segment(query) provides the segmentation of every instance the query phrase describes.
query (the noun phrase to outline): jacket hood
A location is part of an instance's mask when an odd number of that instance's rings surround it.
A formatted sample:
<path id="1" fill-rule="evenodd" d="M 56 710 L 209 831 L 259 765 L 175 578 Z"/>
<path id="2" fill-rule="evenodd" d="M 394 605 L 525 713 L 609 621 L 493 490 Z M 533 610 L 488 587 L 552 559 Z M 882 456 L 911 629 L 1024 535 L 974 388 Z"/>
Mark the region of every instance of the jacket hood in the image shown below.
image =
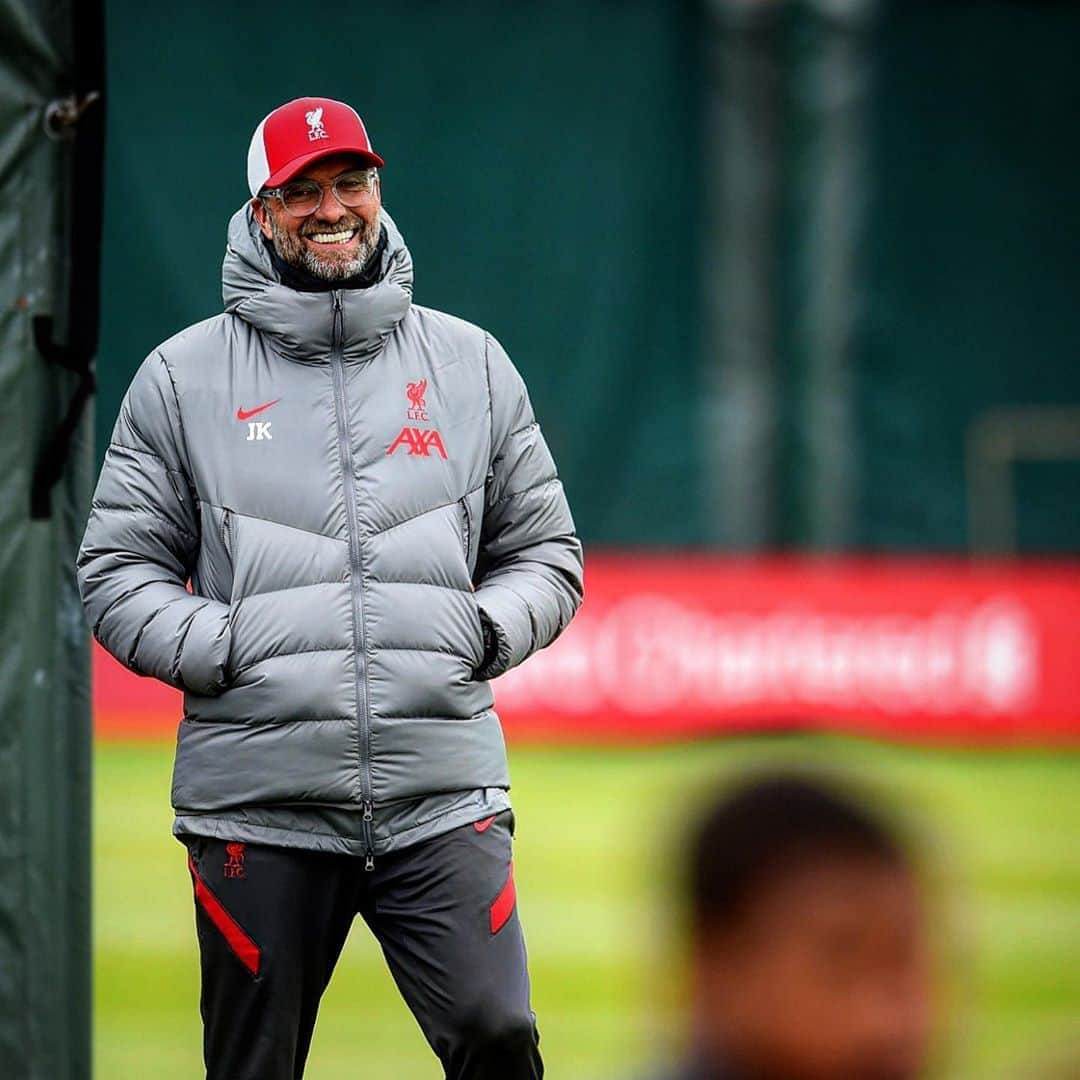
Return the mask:
<path id="1" fill-rule="evenodd" d="M 301 292 L 283 284 L 272 262 L 248 202 L 230 220 L 222 273 L 223 300 L 226 312 L 238 315 L 272 340 L 282 355 L 301 360 L 324 360 L 330 355 L 333 332 L 333 310 L 332 293 Z M 334 290 L 342 299 L 345 359 L 357 360 L 375 354 L 406 313 L 411 301 L 413 278 L 412 258 L 398 229 L 385 209 L 380 209 L 380 223 L 388 232 L 377 281 L 367 288 Z"/>

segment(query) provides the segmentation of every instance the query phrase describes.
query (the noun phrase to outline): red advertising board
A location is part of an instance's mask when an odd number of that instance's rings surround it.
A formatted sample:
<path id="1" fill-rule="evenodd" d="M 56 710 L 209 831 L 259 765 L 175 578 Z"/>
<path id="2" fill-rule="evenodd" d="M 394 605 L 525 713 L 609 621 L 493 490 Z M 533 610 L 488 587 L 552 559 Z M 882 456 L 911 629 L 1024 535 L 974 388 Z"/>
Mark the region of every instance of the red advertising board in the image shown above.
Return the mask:
<path id="1" fill-rule="evenodd" d="M 509 736 L 561 740 L 644 738 L 802 727 L 847 730 L 896 737 L 1076 742 L 1080 727 L 1080 565 L 883 559 L 743 560 L 717 556 L 587 554 L 585 605 L 558 641 L 495 682 L 496 706 Z M 100 735 L 172 735 L 183 709 L 178 692 L 128 672 L 95 645 L 95 728 Z"/>

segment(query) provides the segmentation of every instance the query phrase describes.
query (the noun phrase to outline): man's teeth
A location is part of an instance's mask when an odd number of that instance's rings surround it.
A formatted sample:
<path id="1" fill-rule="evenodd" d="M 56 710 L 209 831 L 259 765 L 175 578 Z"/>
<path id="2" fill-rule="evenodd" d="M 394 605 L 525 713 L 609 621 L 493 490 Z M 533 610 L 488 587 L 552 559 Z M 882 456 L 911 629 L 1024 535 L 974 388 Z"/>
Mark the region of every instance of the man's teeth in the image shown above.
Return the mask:
<path id="1" fill-rule="evenodd" d="M 355 229 L 342 231 L 333 233 L 316 233 L 311 235 L 311 239 L 318 243 L 324 244 L 337 243 L 342 243 L 350 239 L 355 233 Z"/>

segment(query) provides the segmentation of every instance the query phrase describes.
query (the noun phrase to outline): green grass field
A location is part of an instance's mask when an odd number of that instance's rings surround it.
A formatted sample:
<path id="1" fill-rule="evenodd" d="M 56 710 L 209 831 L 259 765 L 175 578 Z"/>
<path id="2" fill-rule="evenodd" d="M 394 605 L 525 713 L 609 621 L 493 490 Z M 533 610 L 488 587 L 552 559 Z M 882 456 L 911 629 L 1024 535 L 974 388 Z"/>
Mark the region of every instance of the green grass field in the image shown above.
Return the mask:
<path id="1" fill-rule="evenodd" d="M 1038 1077 L 1037 1061 L 1056 1050 L 1075 1051 L 1080 1076 L 1080 777 L 1076 753 L 933 751 L 846 739 L 803 736 L 685 744 L 650 750 L 518 749 L 511 755 L 517 828 L 515 866 L 547 1073 L 556 1080 L 638 1077 L 663 1038 L 678 1029 L 678 960 L 667 889 L 682 822 L 705 783 L 772 761 L 836 768 L 903 806 L 937 869 L 943 963 L 942 1011 L 947 1016 L 942 1075 L 959 1078 Z M 188 1080 L 201 1075 L 197 958 L 190 887 L 182 847 L 171 837 L 168 801 L 171 745 L 102 743 L 95 750 L 95 1075 L 112 1080 Z M 363 923 L 359 919 L 322 1007 L 307 1074 L 313 1080 L 435 1078 L 442 1074 L 396 992 Z"/>

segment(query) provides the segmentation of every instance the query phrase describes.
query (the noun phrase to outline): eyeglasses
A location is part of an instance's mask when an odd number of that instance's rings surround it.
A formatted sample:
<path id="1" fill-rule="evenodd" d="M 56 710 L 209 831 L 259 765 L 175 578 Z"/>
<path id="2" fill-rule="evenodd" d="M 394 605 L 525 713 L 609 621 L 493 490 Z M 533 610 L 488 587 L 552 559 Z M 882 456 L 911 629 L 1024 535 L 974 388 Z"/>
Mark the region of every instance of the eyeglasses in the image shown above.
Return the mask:
<path id="1" fill-rule="evenodd" d="M 321 204 L 324 189 L 329 187 L 342 207 L 350 208 L 359 205 L 366 197 L 374 192 L 378 184 L 378 171 L 374 168 L 346 172 L 327 184 L 308 179 L 296 180 L 276 188 L 266 189 L 259 194 L 278 198 L 287 212 L 296 217 L 305 217 L 315 212 Z"/>

